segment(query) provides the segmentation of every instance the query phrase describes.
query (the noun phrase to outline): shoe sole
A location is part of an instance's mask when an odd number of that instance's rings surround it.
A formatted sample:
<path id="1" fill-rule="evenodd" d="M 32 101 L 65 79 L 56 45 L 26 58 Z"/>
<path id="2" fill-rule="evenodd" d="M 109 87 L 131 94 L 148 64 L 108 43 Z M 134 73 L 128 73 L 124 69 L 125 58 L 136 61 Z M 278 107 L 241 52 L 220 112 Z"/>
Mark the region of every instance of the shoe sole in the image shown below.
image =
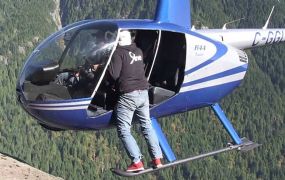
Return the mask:
<path id="1" fill-rule="evenodd" d="M 163 166 L 164 165 L 160 164 L 158 165 L 154 165 L 153 168 L 159 168 Z"/>
<path id="2" fill-rule="evenodd" d="M 144 168 L 140 168 L 138 169 L 130 170 L 126 170 L 126 172 L 135 172 L 144 170 Z"/>

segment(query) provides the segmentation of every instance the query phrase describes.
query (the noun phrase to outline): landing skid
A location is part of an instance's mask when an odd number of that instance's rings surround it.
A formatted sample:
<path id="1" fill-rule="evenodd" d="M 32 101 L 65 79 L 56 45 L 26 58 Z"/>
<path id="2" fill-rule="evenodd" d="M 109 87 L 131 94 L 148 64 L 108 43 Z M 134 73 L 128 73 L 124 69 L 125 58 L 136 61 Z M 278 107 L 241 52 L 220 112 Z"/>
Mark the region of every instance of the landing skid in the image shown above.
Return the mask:
<path id="1" fill-rule="evenodd" d="M 115 169 L 111 169 L 112 172 L 118 175 L 127 177 L 131 177 L 145 174 L 154 172 L 167 168 L 182 164 L 195 160 L 201 159 L 207 157 L 219 154 L 225 152 L 236 150 L 244 152 L 246 152 L 260 146 L 260 144 L 255 143 L 245 138 L 242 138 L 242 143 L 237 145 L 232 145 L 231 143 L 227 144 L 230 146 L 218 150 L 207 153 L 202 154 L 184 159 L 179 160 L 169 163 L 163 165 L 162 167 L 154 169 L 155 168 L 149 168 L 142 171 L 136 172 L 127 172 L 123 170 L 114 168 Z"/>

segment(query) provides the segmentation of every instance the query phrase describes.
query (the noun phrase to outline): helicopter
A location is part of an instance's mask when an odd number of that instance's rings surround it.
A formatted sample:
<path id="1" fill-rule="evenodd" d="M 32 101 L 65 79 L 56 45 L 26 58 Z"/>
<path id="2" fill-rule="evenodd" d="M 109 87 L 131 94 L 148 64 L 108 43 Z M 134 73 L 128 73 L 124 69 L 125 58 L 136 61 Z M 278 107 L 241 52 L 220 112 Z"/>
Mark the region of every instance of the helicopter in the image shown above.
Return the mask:
<path id="1" fill-rule="evenodd" d="M 248 69 L 249 60 L 245 49 L 280 43 L 285 41 L 285 29 L 269 29 L 268 25 L 274 6 L 264 27 L 260 29 L 227 29 L 226 25 L 221 29 L 196 29 L 191 23 L 190 0 L 182 0 L 178 3 L 174 0 L 158 0 L 154 19 L 143 20 L 139 19 L 127 19 L 85 20 L 74 23 L 63 28 L 48 37 L 36 47 L 26 61 L 18 79 L 16 90 L 18 101 L 26 112 L 37 120 L 40 125 L 49 130 L 100 130 L 115 127 L 112 118 L 112 112 L 116 102 L 116 96 L 106 88 L 105 78 L 107 69 L 118 43 L 119 34 L 123 30 L 131 31 L 135 42 L 142 50 L 144 55 L 145 73 L 150 85 L 149 91 L 150 113 L 152 124 L 158 137 L 160 145 L 168 163 L 157 169 L 150 168 L 137 173 L 128 173 L 118 169 L 111 169 L 115 173 L 122 176 L 134 176 L 152 172 L 202 158 L 233 150 L 249 151 L 260 145 L 245 138 L 241 138 L 218 103 L 240 85 L 244 78 Z M 233 141 L 226 147 L 213 151 L 188 158 L 177 160 L 157 119 L 163 117 L 210 106 Z M 81 75 L 89 72 L 93 72 L 94 77 L 89 81 Z"/>

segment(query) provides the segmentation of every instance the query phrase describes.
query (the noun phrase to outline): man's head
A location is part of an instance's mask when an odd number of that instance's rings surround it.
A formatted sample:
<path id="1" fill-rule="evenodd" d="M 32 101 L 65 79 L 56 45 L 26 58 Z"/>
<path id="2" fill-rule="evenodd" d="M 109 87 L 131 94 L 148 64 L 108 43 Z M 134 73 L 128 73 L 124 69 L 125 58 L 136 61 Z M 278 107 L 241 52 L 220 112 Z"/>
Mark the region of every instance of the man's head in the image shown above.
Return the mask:
<path id="1" fill-rule="evenodd" d="M 124 30 L 120 32 L 119 35 L 119 44 L 120 46 L 124 46 L 131 45 L 132 41 L 132 39 L 130 31 L 126 30 Z"/>

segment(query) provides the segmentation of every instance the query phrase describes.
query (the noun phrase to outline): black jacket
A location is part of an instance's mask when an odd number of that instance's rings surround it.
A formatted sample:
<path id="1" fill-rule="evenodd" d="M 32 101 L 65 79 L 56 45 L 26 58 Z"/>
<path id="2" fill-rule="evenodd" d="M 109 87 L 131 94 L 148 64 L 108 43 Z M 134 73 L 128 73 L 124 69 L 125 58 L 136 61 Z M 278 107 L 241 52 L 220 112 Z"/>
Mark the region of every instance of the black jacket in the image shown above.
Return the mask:
<path id="1" fill-rule="evenodd" d="M 131 92 L 135 90 L 143 90 L 148 89 L 148 84 L 147 80 L 145 76 L 144 68 L 143 55 L 142 51 L 134 43 L 128 46 L 118 46 L 113 55 L 112 59 L 108 68 L 108 72 L 111 78 L 115 84 L 116 89 L 121 93 L 126 93 Z"/>

